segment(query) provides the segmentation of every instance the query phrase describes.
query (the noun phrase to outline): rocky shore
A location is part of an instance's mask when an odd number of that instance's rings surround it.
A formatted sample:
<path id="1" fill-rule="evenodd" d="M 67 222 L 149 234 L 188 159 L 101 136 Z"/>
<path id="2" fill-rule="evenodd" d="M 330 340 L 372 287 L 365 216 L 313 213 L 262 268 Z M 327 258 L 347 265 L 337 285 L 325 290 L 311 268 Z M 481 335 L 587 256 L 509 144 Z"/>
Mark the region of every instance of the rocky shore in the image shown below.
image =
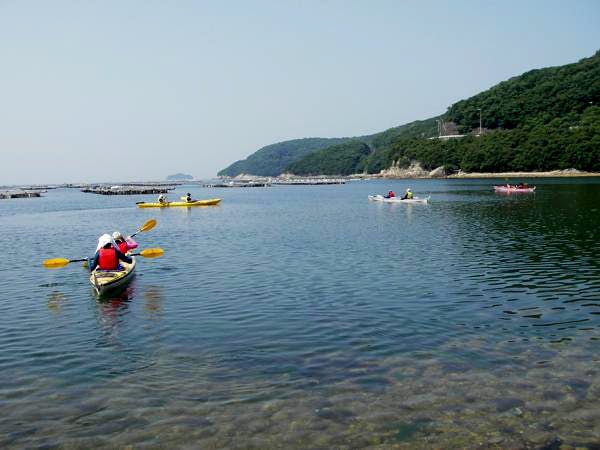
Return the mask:
<path id="1" fill-rule="evenodd" d="M 600 177 L 600 173 L 586 172 L 575 169 L 569 169 L 539 172 L 499 172 L 493 173 L 465 172 L 461 171 L 452 174 L 448 174 L 443 166 L 437 168 L 431 171 L 424 170 L 419 162 L 414 162 L 407 168 L 401 168 L 395 162 L 390 168 L 383 170 L 374 177 L 391 179 L 398 178 L 530 178 L 553 177 Z"/>
<path id="2" fill-rule="evenodd" d="M 477 173 L 473 172 L 471 173 L 459 171 L 458 173 L 449 175 L 446 178 L 530 178 L 553 177 L 600 177 L 600 173 L 580 171 L 576 169 L 565 169 L 563 170 L 558 170 L 542 172 L 509 172 L 487 173 Z"/>

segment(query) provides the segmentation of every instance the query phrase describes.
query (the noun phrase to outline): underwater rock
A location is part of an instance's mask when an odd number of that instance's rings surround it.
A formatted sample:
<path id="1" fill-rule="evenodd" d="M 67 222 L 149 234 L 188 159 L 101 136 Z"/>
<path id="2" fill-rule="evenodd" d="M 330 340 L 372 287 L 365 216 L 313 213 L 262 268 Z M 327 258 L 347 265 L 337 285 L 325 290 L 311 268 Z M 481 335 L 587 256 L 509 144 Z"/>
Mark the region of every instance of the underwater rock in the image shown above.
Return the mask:
<path id="1" fill-rule="evenodd" d="M 504 412 L 516 408 L 524 406 L 525 402 L 523 400 L 516 398 L 504 398 L 496 401 L 495 405 L 498 412 Z"/>

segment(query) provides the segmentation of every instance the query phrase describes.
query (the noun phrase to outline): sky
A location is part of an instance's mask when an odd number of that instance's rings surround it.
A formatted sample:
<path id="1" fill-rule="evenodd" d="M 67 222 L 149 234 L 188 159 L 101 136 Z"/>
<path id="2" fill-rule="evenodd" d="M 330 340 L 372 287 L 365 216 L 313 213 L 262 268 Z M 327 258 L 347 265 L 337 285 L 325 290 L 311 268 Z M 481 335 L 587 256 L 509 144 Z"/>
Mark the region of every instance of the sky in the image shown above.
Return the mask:
<path id="1" fill-rule="evenodd" d="M 600 4 L 597 0 L 559 1 L 384 1 L 291 1 L 164 1 L 150 0 L 66 1 L 0 0 L 0 185 L 139 180 L 160 180 L 179 171 L 207 179 L 238 159 L 245 158 L 264 145 L 304 137 L 335 137 L 363 135 L 443 113 L 452 103 L 476 94 L 503 80 L 532 69 L 575 62 L 600 50 Z"/>

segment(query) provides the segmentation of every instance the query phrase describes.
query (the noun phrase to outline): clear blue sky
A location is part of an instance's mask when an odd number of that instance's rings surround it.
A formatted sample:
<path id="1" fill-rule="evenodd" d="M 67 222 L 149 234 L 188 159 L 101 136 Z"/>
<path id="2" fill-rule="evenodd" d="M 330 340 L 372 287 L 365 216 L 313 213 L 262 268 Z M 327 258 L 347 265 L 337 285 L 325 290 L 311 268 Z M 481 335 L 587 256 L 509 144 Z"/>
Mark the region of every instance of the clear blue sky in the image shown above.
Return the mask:
<path id="1" fill-rule="evenodd" d="M 312 136 L 329 137 L 367 134 L 444 112 L 452 103 L 530 69 L 574 62 L 600 49 L 600 2 L 596 0 L 562 1 L 250 1 L 0 1 L 0 184 L 164 179 L 167 175 L 181 171 L 200 177 L 211 177 L 219 170 L 263 146 L 283 140 Z"/>

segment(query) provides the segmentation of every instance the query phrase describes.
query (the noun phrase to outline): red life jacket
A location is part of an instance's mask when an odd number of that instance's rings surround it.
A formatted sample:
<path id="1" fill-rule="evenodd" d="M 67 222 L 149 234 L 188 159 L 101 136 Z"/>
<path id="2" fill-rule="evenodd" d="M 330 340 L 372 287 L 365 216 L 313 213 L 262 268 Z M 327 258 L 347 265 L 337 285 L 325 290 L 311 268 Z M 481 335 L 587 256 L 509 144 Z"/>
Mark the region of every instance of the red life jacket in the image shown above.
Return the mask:
<path id="1" fill-rule="evenodd" d="M 390 191 L 389 196 L 391 198 L 395 197 L 395 193 L 392 191 Z"/>
<path id="2" fill-rule="evenodd" d="M 107 249 L 103 248 L 99 250 L 99 254 L 98 265 L 99 269 L 104 270 L 114 270 L 118 269 L 118 259 L 117 254 L 115 249 L 111 247 Z"/>
<path id="3" fill-rule="evenodd" d="M 119 248 L 119 251 L 124 254 L 126 254 L 129 249 L 128 250 L 128 246 L 127 242 L 124 241 L 118 244 Z"/>

